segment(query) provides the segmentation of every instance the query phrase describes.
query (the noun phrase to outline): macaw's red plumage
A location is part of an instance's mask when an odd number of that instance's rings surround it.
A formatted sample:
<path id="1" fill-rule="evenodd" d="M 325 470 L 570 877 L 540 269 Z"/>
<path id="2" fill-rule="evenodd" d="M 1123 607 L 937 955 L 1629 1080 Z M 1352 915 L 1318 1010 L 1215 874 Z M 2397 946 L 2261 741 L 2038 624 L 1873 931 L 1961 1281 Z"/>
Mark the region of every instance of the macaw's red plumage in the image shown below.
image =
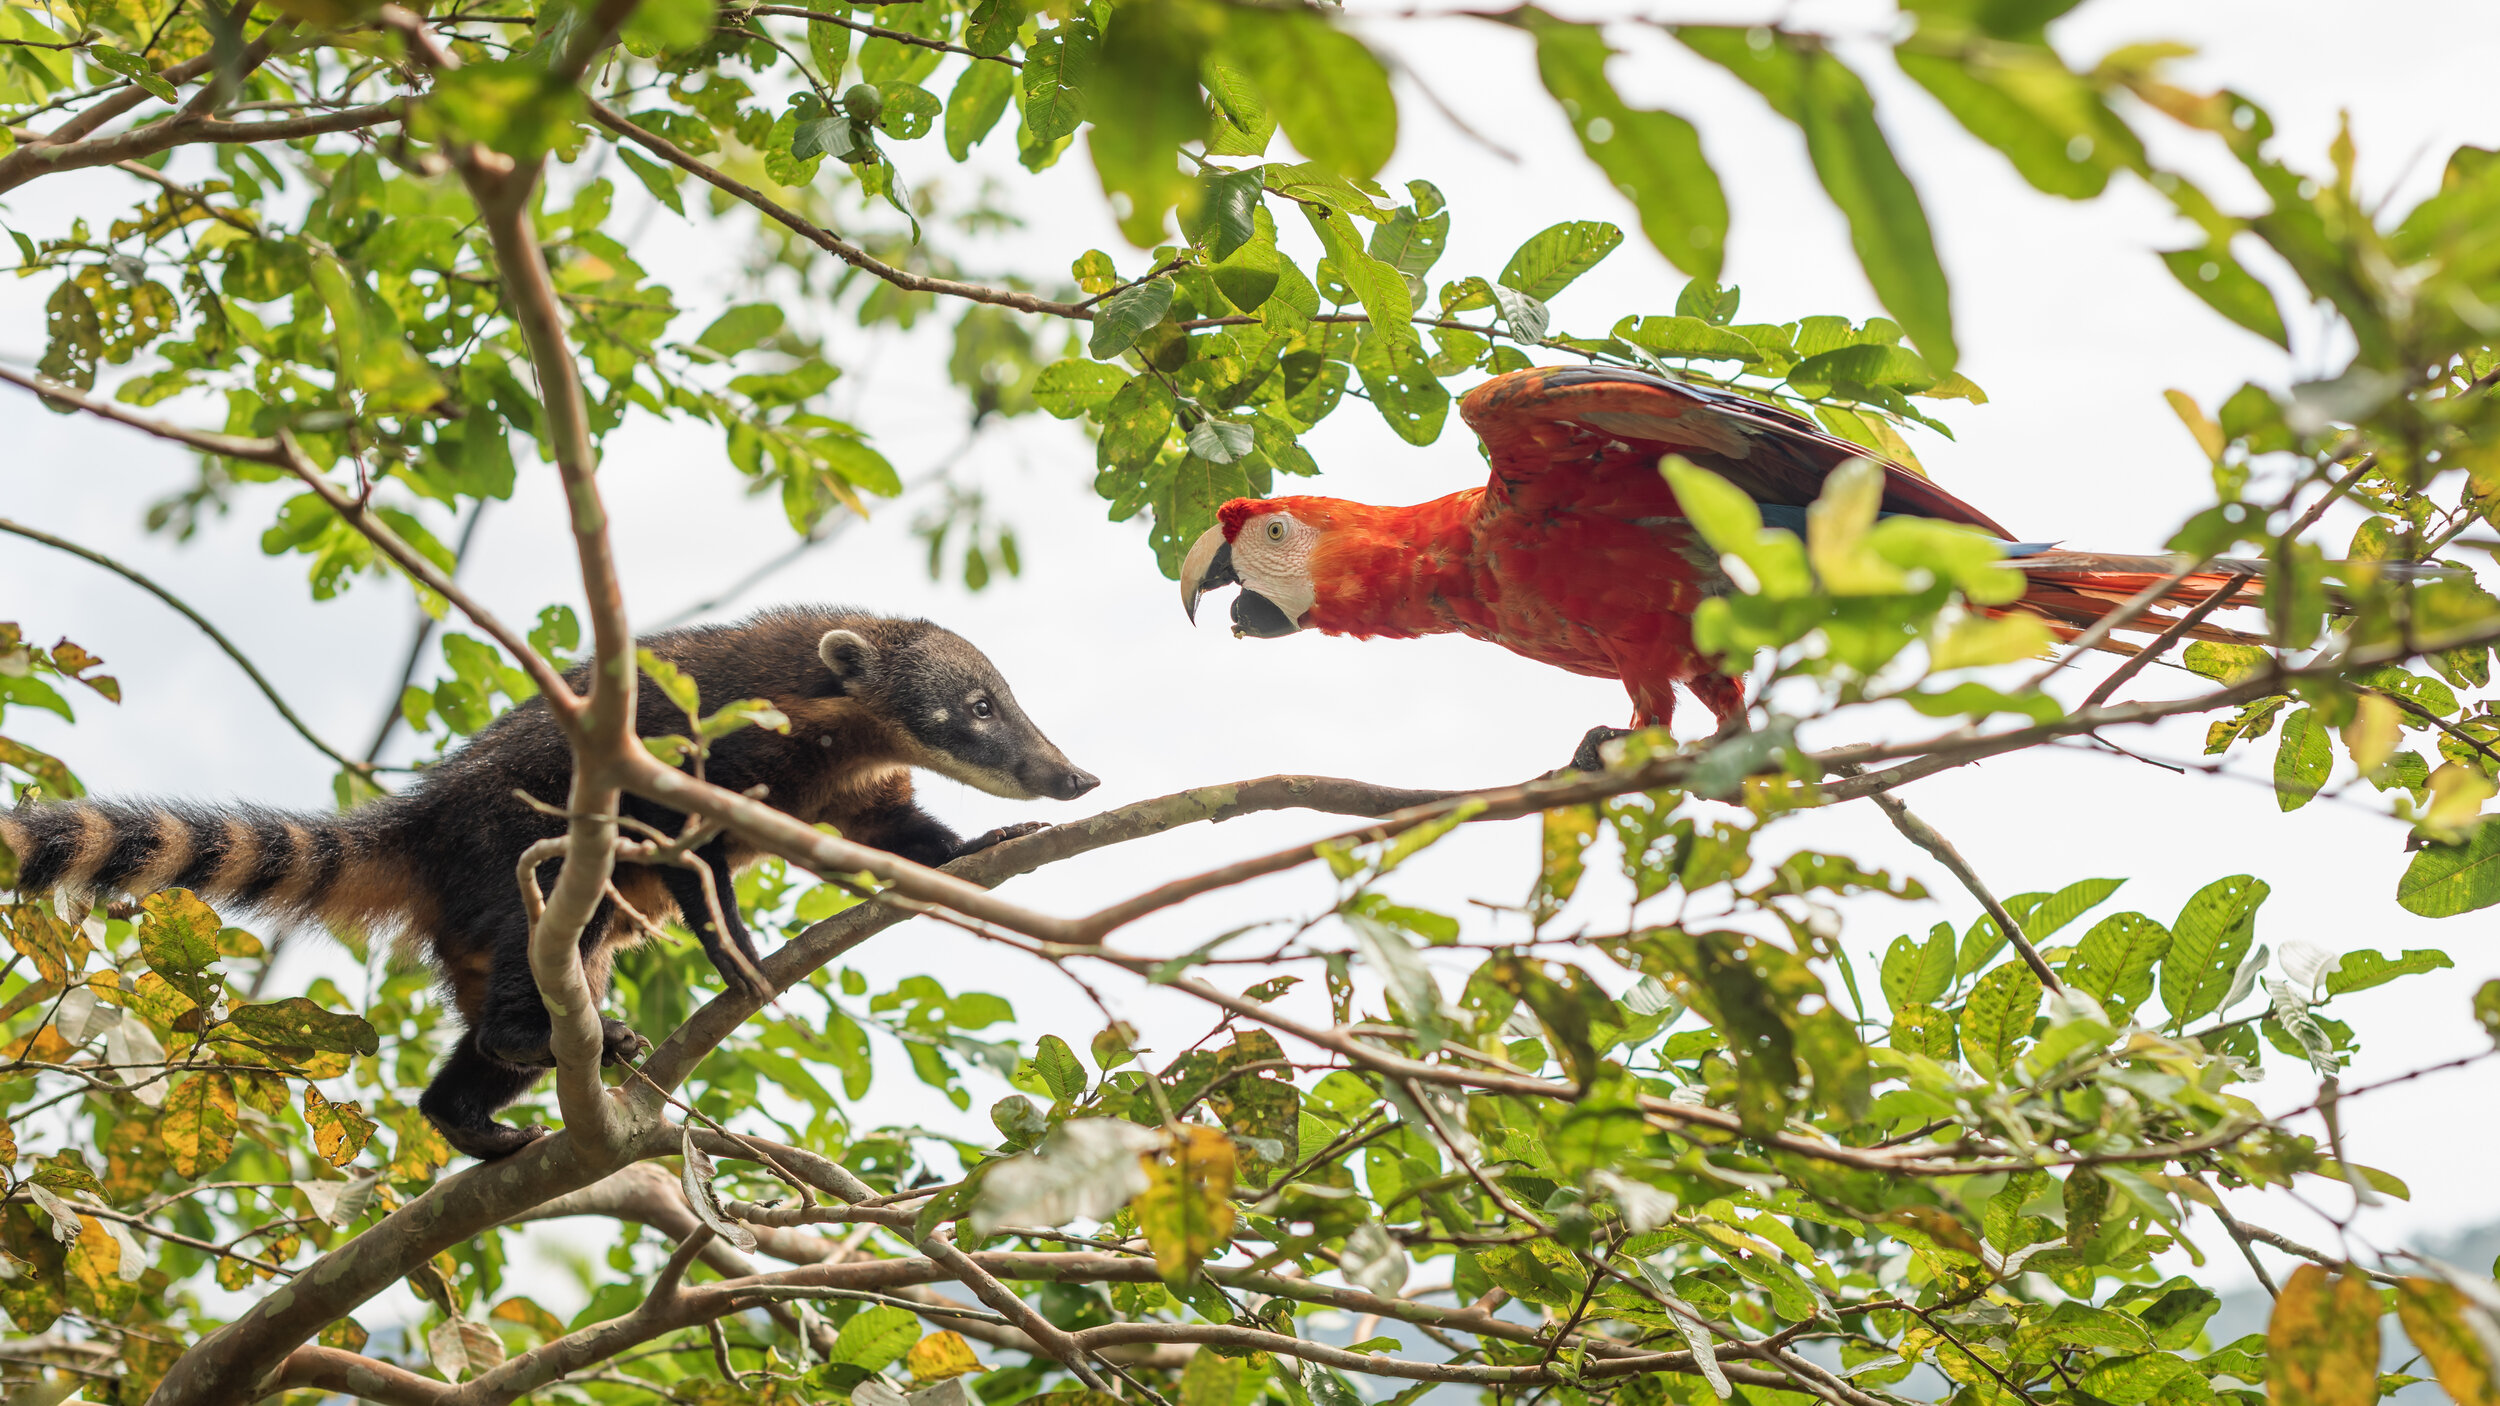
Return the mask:
<path id="1" fill-rule="evenodd" d="M 1415 506 L 1383 507 L 1313 496 L 1229 501 L 1182 569 L 1185 605 L 1218 584 L 1242 585 L 1233 613 L 1237 632 L 1272 637 L 1305 628 L 1369 638 L 1461 632 L 1579 674 L 1620 679 L 1631 695 L 1637 726 L 1665 726 L 1681 685 L 1725 723 L 1744 709 L 1744 687 L 1694 646 L 1690 617 L 1705 598 L 1734 589 L 1713 551 L 1695 535 L 1658 468 L 1673 453 L 1734 483 L 1759 504 L 1766 525 L 1800 530 L 1829 473 L 1868 452 L 1792 414 L 1728 392 L 1625 369 L 1531 368 L 1497 377 L 1464 396 L 1460 412 L 1490 452 L 1490 482 Z M 1881 511 L 1957 522 L 2001 540 L 2031 586 L 2018 604 L 2069 637 L 2174 568 L 2170 558 L 2092 555 L 2021 542 L 1984 514 L 1904 467 L 1884 463 Z M 2180 582 L 2174 597 L 2191 605 L 2248 579 L 2218 570 Z M 2169 620 L 2153 613 L 2140 622 L 2157 631 Z"/>

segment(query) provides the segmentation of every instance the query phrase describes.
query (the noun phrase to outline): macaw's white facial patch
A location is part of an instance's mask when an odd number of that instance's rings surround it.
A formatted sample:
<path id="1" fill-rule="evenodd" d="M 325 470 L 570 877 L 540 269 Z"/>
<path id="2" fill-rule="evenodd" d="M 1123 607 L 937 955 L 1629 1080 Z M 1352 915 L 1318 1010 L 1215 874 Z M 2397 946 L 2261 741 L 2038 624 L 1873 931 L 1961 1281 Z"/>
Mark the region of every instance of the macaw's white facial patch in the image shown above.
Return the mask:
<path id="1" fill-rule="evenodd" d="M 1233 567 L 1243 589 L 1258 594 L 1277 606 L 1287 619 L 1298 624 L 1316 601 L 1309 560 L 1320 531 L 1281 511 L 1246 519 L 1230 544 Z"/>

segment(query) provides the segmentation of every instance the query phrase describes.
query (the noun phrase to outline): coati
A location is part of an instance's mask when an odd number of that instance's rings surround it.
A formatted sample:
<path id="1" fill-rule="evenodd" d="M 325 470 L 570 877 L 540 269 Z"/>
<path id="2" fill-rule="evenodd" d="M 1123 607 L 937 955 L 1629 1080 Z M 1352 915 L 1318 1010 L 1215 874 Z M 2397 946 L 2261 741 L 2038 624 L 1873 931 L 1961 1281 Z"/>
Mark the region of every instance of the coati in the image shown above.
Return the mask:
<path id="1" fill-rule="evenodd" d="M 530 844 L 564 833 L 564 821 L 521 802 L 518 791 L 561 808 L 573 769 L 570 749 L 542 697 L 515 707 L 422 774 L 410 789 L 343 815 L 179 803 L 52 801 L 0 813 L 0 836 L 21 860 L 21 892 L 146 893 L 177 887 L 260 913 L 396 933 L 429 956 L 467 1028 L 421 1098 L 419 1107 L 458 1151 L 486 1160 L 511 1154 L 545 1132 L 495 1119 L 552 1067 L 551 1026 L 527 961 L 528 920 L 513 871 Z M 828 822 L 847 838 L 932 866 L 1043 827 L 1025 823 L 964 840 L 914 802 L 911 769 L 929 769 L 1002 797 L 1074 799 L 1097 786 L 1028 720 L 994 665 L 963 638 L 930 623 L 819 607 L 769 610 L 736 625 L 682 629 L 638 641 L 694 679 L 707 712 L 741 699 L 765 699 L 789 718 L 787 734 L 749 726 L 715 741 L 705 777 L 733 791 L 763 785 L 765 802 L 809 823 Z M 731 946 L 752 966 L 756 951 L 730 896 L 729 875 L 757 854 L 727 835 L 696 850 L 721 895 L 726 934 L 711 931 L 701 876 L 684 866 L 619 864 L 615 891 L 649 919 L 682 913 L 727 982 L 747 988 Z M 604 997 L 613 952 L 639 941 L 640 930 L 603 900 L 580 939 L 591 990 Z M 647 680 L 638 691 L 638 732 L 646 737 L 688 733 L 685 715 Z M 646 1043 L 621 1021 L 604 1019 L 608 1064 L 632 1059 Z M 663 806 L 628 796 L 623 813 L 674 835 L 685 817 Z M 588 691 L 587 662 L 567 676 L 577 691 Z"/>

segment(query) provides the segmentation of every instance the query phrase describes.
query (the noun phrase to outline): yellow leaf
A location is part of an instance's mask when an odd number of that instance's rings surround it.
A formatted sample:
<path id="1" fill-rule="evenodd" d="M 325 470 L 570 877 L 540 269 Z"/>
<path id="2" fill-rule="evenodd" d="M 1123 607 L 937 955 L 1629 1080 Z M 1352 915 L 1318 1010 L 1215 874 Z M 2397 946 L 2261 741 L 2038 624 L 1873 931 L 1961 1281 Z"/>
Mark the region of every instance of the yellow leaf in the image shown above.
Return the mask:
<path id="1" fill-rule="evenodd" d="M 2422 831 L 2436 839 L 2451 842 L 2462 838 L 2466 826 L 2480 814 L 2483 803 L 2500 791 L 2480 770 L 2451 762 L 2442 765 L 2429 777 L 2430 801 L 2418 824 Z"/>
<path id="2" fill-rule="evenodd" d="M 1818 500 L 1808 508 L 1808 556 L 1824 590 L 1837 595 L 1881 594 L 1902 591 L 1907 583 L 1903 573 L 1873 552 L 1868 540 L 1878 518 L 1883 489 L 1882 471 L 1869 459 L 1853 459 L 1830 475 Z"/>
<path id="3" fill-rule="evenodd" d="M 2037 617 L 2023 613 L 2011 613 L 1993 618 L 1979 614 L 1965 615 L 1932 647 L 1932 666 L 1936 671 L 2007 663 L 2038 656 L 2050 647 L 2051 638 L 2047 625 Z"/>
<path id="4" fill-rule="evenodd" d="M 2401 710 L 2396 703 L 2381 694 L 2362 694 L 2357 698 L 2354 717 L 2341 730 L 2341 736 L 2360 774 L 2365 778 L 2373 775 L 2393 754 L 2399 744 Z"/>
<path id="5" fill-rule="evenodd" d="M 987 1369 L 964 1338 L 956 1332 L 944 1330 L 928 1334 L 906 1352 L 905 1363 L 916 1385 L 925 1385 Z"/>
<path id="6" fill-rule="evenodd" d="M 2323 1267 L 2307 1263 L 2292 1273 L 2276 1302 L 2268 1329 L 2268 1397 L 2273 1406 L 2370 1406 L 2378 1400 L 2379 1297 L 2369 1280 L 2355 1273 L 2330 1277 Z"/>
<path id="7" fill-rule="evenodd" d="M 304 1087 L 304 1116 L 313 1133 L 316 1150 L 330 1165 L 343 1167 L 353 1160 L 370 1140 L 376 1125 L 364 1116 L 359 1101 L 332 1103 L 323 1097 L 315 1086 L 308 1082 Z"/>
<path id="8" fill-rule="evenodd" d="M 2210 460 L 2219 462 L 2224 452 L 2226 440 L 2218 424 L 2205 415 L 2194 399 L 2183 391 L 2173 389 L 2164 391 L 2166 400 Z"/>
<path id="9" fill-rule="evenodd" d="M 2407 1277 L 2396 1286 L 2396 1309 L 2405 1329 L 2456 1406 L 2500 1406 L 2500 1387 L 2496 1387 L 2494 1366 L 2466 1315 L 2481 1312 L 2461 1291 L 2448 1284 L 2427 1278 Z"/>
<path id="10" fill-rule="evenodd" d="M 1231 1198 L 1236 1172 L 1235 1153 L 1230 1139 L 1222 1131 L 1197 1124 L 1180 1127 L 1161 1156 L 1148 1160 L 1149 1187 L 1133 1203 L 1138 1221 L 1155 1253 L 1158 1268 L 1167 1281 L 1180 1283 L 1194 1276 L 1202 1263 L 1226 1247 L 1237 1215 Z"/>

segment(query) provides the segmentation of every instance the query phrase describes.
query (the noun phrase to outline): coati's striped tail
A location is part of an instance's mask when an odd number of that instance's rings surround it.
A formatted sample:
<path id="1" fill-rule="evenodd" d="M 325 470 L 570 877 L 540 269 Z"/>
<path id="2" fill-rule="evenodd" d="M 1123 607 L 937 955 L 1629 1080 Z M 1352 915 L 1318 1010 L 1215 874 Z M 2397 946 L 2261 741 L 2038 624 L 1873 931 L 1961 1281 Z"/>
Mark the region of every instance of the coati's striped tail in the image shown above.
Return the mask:
<path id="1" fill-rule="evenodd" d="M 52 801 L 0 813 L 0 835 L 20 862 L 18 890 L 26 895 L 62 889 L 81 895 L 146 894 L 172 888 L 192 889 L 207 900 L 271 914 L 365 927 L 388 926 L 416 900 L 416 887 L 379 807 L 350 815 L 288 812 L 249 806 L 214 807 L 179 803 Z"/>

